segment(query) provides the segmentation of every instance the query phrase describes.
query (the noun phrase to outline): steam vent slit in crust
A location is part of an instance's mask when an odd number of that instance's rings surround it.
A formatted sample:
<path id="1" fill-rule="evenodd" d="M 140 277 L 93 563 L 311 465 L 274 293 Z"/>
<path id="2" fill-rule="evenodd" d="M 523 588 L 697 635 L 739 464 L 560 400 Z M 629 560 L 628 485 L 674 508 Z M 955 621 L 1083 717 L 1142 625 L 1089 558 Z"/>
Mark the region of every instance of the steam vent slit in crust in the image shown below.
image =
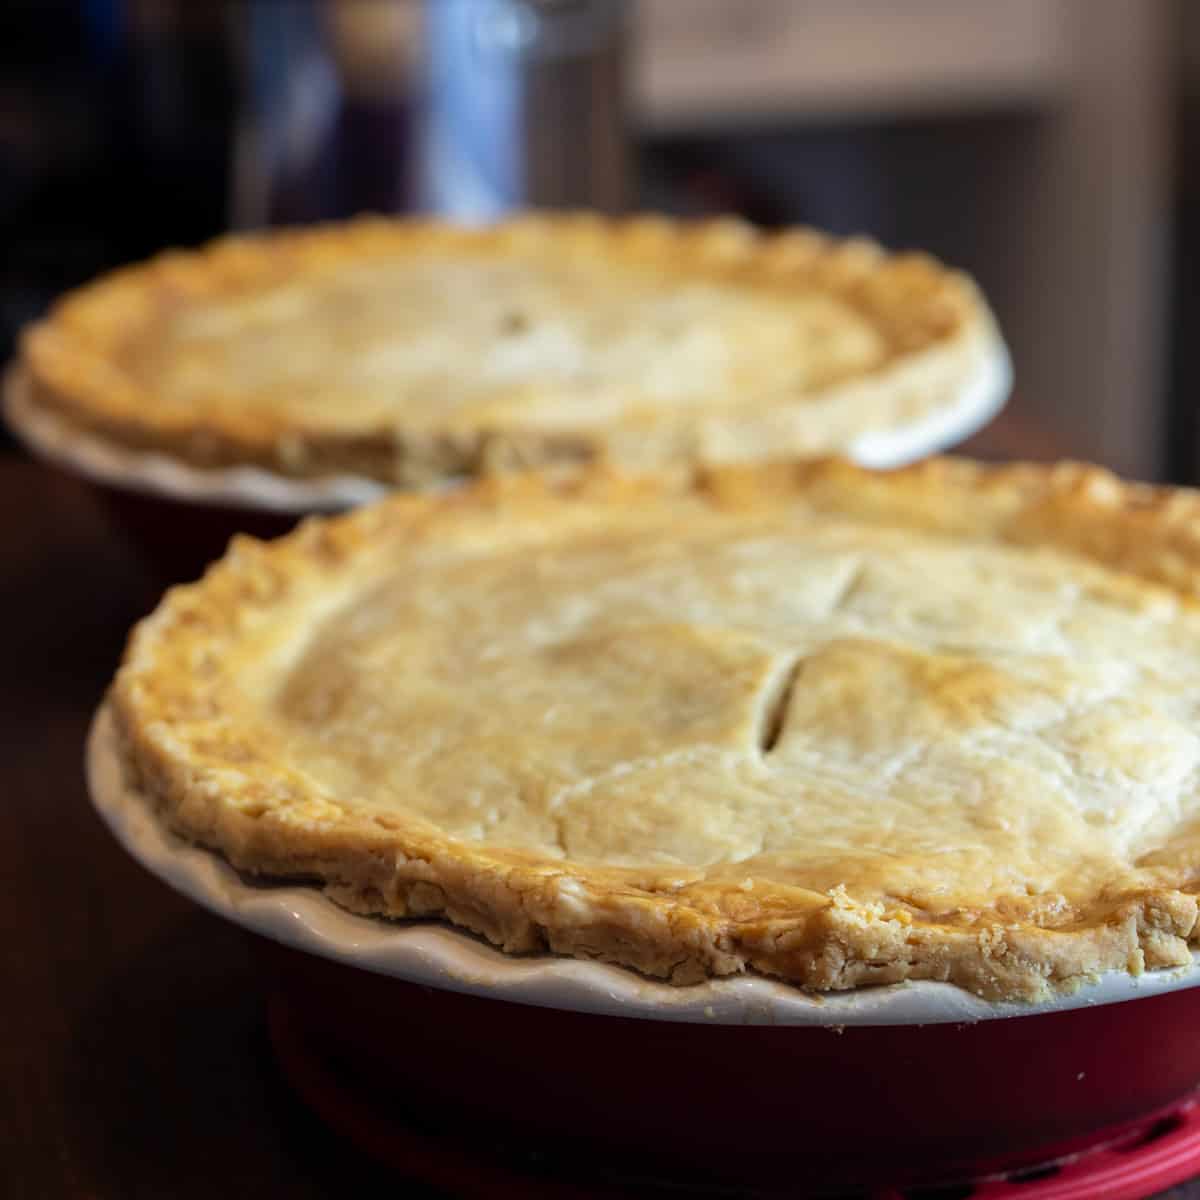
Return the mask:
<path id="1" fill-rule="evenodd" d="M 582 215 L 530 216 L 479 230 L 424 221 L 367 219 L 315 229 L 228 237 L 198 251 L 168 253 L 72 292 L 22 338 L 18 365 L 32 412 L 126 452 L 152 451 L 199 468 L 255 466 L 291 479 L 350 478 L 412 486 L 518 468 L 604 461 L 638 471 L 676 462 L 753 461 L 785 454 L 846 453 L 863 437 L 897 435 L 945 417 L 1007 362 L 992 317 L 973 282 L 922 254 L 889 254 L 865 240 L 835 240 L 805 230 L 763 235 L 734 220 L 687 223 L 647 217 L 617 221 Z"/>
<path id="2" fill-rule="evenodd" d="M 343 518 L 312 521 L 270 546 L 241 538 L 200 583 L 175 589 L 135 633 L 106 703 L 129 781 L 173 828 L 253 872 L 318 880 L 336 902 L 363 913 L 446 919 L 509 950 L 596 957 L 682 984 L 752 969 L 819 990 L 919 979 L 947 980 L 988 997 L 1028 999 L 1085 983 L 1101 970 L 1139 971 L 1191 963 L 1200 852 L 1200 498 L 1190 492 L 1131 485 L 1085 465 L 989 467 L 935 459 L 896 473 L 871 473 L 836 461 L 624 475 L 605 470 L 497 478 L 441 495 L 401 495 Z"/>

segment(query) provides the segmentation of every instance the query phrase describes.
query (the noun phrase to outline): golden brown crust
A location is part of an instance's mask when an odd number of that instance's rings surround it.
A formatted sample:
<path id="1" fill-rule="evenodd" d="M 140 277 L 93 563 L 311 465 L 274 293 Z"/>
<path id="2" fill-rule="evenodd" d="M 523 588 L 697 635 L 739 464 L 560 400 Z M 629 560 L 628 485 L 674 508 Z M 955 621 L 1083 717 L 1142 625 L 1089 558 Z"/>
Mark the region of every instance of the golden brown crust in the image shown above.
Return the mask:
<path id="1" fill-rule="evenodd" d="M 20 359 L 33 401 L 83 429 L 127 448 L 163 451 L 198 466 L 253 464 L 299 478 L 348 472 L 390 483 L 415 484 L 498 469 L 603 460 L 641 468 L 677 461 L 755 461 L 785 453 L 842 453 L 860 433 L 903 426 L 954 402 L 962 388 L 999 349 L 992 320 L 972 281 L 920 254 L 888 255 L 866 241 L 835 241 L 805 230 L 764 236 L 733 220 L 688 224 L 647 217 L 618 221 L 582 216 L 532 216 L 480 231 L 427 222 L 369 219 L 306 231 L 227 237 L 195 252 L 172 252 L 108 275 L 66 297 L 21 338 Z M 203 381 L 188 383 L 187 404 L 170 403 L 160 378 L 144 366 L 166 344 L 177 317 L 243 302 L 391 260 L 455 261 L 581 263 L 590 271 L 636 272 L 653 286 L 730 288 L 785 313 L 790 300 L 825 296 L 862 327 L 819 332 L 842 321 L 833 310 L 817 317 L 816 338 L 871 339 L 860 364 L 808 380 L 805 368 L 815 343 L 765 344 L 755 375 L 709 381 L 710 396 L 689 395 L 686 403 L 638 394 L 637 370 L 603 395 L 609 417 L 592 417 L 584 394 L 577 419 L 562 417 L 552 374 L 522 392 L 480 402 L 444 419 L 420 418 L 403 395 L 390 412 L 376 404 L 358 412 L 341 398 L 310 405 L 291 401 L 285 379 L 267 405 L 245 403 L 227 363 L 212 363 Z M 655 357 L 682 367 L 685 350 L 667 342 Z M 600 303 L 584 282 L 576 286 L 580 304 Z M 749 317 L 733 345 L 763 323 Z M 795 360 L 797 384 L 787 385 L 789 356 Z M 698 388 L 712 372 L 696 365 Z"/>
<path id="2" fill-rule="evenodd" d="M 241 726 L 241 711 L 226 710 L 242 644 L 268 636 L 278 613 L 299 597 L 338 597 L 339 582 L 379 555 L 457 539 L 480 547 L 495 546 L 524 524 L 592 529 L 602 513 L 626 514 L 680 501 L 732 513 L 770 513 L 802 500 L 813 512 L 885 527 L 1066 555 L 1088 588 L 1087 561 L 1109 568 L 1121 604 L 1159 604 L 1172 588 L 1184 622 L 1195 622 L 1200 591 L 1200 498 L 1195 493 L 1122 483 L 1102 470 L 1081 466 L 987 468 L 946 458 L 888 474 L 870 474 L 836 461 L 631 479 L 603 472 L 490 480 L 442 497 L 399 497 L 344 518 L 313 521 L 270 547 L 241 538 L 200 583 L 171 590 L 160 609 L 136 629 L 108 699 L 132 780 L 176 830 L 223 853 L 238 867 L 271 875 L 312 877 L 349 909 L 395 917 L 443 917 L 513 952 L 551 951 L 612 961 L 680 984 L 752 968 L 819 990 L 924 978 L 947 980 L 992 998 L 1033 998 L 1106 969 L 1134 970 L 1186 963 L 1197 937 L 1200 825 L 1184 822 L 1133 870 L 1109 881 L 1088 879 L 1075 894 L 998 895 L 994 903 L 943 909 L 894 881 L 865 903 L 843 886 L 714 873 L 680 863 L 663 867 L 605 866 L 452 836 L 412 810 L 347 806 L 278 753 L 268 736 Z M 950 716 L 965 719 L 962 705 L 992 700 L 958 688 Z"/>

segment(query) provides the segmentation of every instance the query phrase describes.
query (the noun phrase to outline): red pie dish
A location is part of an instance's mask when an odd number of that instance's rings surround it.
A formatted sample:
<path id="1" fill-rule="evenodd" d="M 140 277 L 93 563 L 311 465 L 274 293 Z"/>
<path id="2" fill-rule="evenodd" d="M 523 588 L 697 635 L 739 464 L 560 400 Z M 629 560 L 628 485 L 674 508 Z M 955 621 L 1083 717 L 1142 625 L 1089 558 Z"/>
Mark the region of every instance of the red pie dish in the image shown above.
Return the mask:
<path id="1" fill-rule="evenodd" d="M 101 719 L 93 733 L 89 765 L 94 805 L 125 849 L 163 882 L 252 933 L 275 1012 L 306 1057 L 322 1063 L 400 1127 L 448 1131 L 455 1149 L 473 1143 L 504 1160 L 500 1147 L 579 1170 L 617 1195 L 649 1178 L 716 1194 L 808 1195 L 821 1191 L 944 1184 L 1030 1168 L 1117 1141 L 1200 1085 L 1200 971 L 1195 966 L 1140 977 L 1112 973 L 1075 994 L 1039 1004 L 988 1002 L 943 982 L 905 983 L 840 995 L 810 995 L 766 978 L 739 977 L 681 990 L 608 965 L 560 958 L 506 956 L 477 938 L 437 925 L 395 925 L 348 913 L 307 886 L 248 879 L 212 853 L 170 834 L 143 801 L 120 784 Z M 319 1107 L 329 1103 L 328 1082 L 321 1079 Z"/>

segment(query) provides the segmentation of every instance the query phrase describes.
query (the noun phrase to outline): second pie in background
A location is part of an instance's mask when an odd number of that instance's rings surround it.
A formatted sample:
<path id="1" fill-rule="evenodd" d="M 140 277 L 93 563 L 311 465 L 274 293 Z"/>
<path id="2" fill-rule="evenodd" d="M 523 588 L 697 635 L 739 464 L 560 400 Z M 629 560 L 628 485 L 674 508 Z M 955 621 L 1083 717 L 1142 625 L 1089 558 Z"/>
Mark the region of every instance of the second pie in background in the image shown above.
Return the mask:
<path id="1" fill-rule="evenodd" d="M 638 469 L 678 461 L 748 461 L 784 455 L 842 453 L 872 466 L 900 462 L 951 443 L 986 420 L 1008 393 L 1008 360 L 988 309 L 973 281 L 920 254 L 888 254 L 868 241 L 831 239 L 806 230 L 763 235 L 738 222 L 681 223 L 653 217 L 611 221 L 589 216 L 530 216 L 480 230 L 424 221 L 371 219 L 301 231 L 235 237 L 119 271 L 68 296 L 26 334 L 21 347 L 19 428 L 47 421 L 120 454 L 155 453 L 194 471 L 251 466 L 292 482 L 344 477 L 380 485 L 417 486 L 513 468 L 603 460 Z"/>

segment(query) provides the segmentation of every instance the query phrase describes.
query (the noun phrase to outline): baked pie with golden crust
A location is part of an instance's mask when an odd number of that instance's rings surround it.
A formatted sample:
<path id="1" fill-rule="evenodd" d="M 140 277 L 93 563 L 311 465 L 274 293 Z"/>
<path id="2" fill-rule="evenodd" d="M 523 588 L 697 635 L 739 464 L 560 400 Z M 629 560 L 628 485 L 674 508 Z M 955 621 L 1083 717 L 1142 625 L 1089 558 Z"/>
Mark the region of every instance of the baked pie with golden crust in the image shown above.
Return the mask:
<path id="1" fill-rule="evenodd" d="M 342 474 L 409 486 L 519 466 L 603 460 L 641 468 L 676 461 L 722 461 L 842 451 L 862 434 L 897 429 L 946 410 L 1003 353 L 989 312 L 971 280 L 917 254 L 889 255 L 864 240 L 836 241 L 805 230 L 764 236 L 733 220 L 689 224 L 660 219 L 546 215 L 475 230 L 420 220 L 369 219 L 311 230 L 228 237 L 198 251 L 172 253 L 112 274 L 69 295 L 23 337 L 18 365 L 29 406 L 123 449 L 160 451 L 196 467 L 254 465 L 299 479 Z"/>
<path id="2" fill-rule="evenodd" d="M 177 589 L 136 629 L 106 703 L 128 781 L 178 831 L 253 873 L 314 879 L 336 901 L 360 913 L 446 919 L 516 953 L 543 951 L 603 959 L 681 984 L 753 969 L 820 990 L 921 978 L 947 980 L 990 997 L 1033 998 L 1108 969 L 1136 971 L 1191 962 L 1200 873 L 1200 495 L 1125 483 L 1084 465 L 991 467 L 937 459 L 898 473 L 872 473 L 837 462 L 662 472 L 641 479 L 604 470 L 500 477 L 449 493 L 399 495 L 343 518 L 314 520 L 272 545 L 240 538 L 200 582 Z"/>

